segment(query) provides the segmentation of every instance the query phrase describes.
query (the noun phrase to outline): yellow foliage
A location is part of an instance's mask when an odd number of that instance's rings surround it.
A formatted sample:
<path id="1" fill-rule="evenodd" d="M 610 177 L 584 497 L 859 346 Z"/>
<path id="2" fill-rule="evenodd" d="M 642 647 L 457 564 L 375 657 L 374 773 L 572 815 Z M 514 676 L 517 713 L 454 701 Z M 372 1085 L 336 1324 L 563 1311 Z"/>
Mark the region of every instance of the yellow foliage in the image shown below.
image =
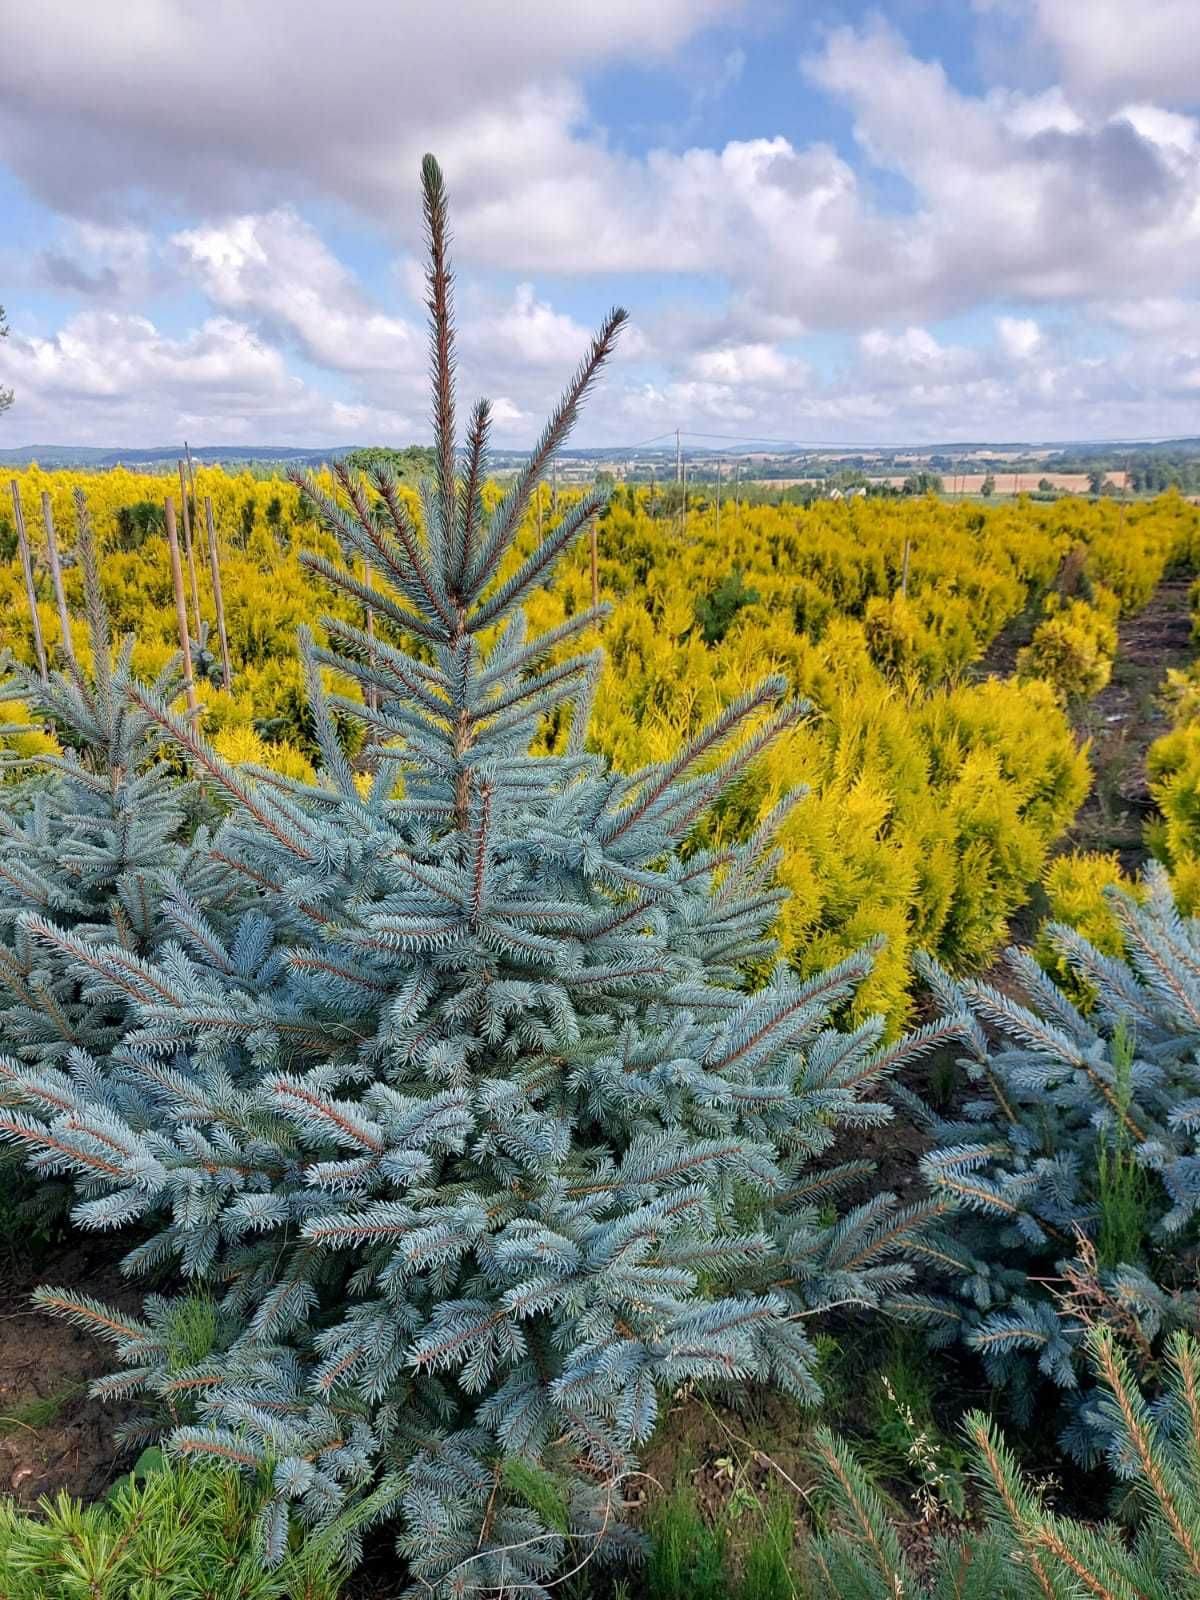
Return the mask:
<path id="1" fill-rule="evenodd" d="M 1106 954 L 1119 957 L 1123 951 L 1121 932 L 1105 894 L 1108 889 L 1116 887 L 1141 897 L 1143 891 L 1138 883 L 1123 871 L 1117 853 L 1074 852 L 1053 858 L 1045 874 L 1044 885 L 1051 921 L 1062 922 L 1074 928 Z M 1045 964 L 1059 966 L 1060 962 L 1043 938 L 1038 951 Z"/>
<path id="2" fill-rule="evenodd" d="M 61 748 L 52 731 L 33 718 L 27 705 L 19 700 L 9 700 L 0 705 L 0 755 L 11 760 L 30 761 L 42 756 L 59 754 Z M 24 769 L 18 766 L 0 766 L 0 774 L 7 778 L 25 776 Z"/>
<path id="3" fill-rule="evenodd" d="M 1029 645 L 1019 651 L 1017 661 L 1018 675 L 1023 678 L 1043 678 L 1066 702 L 1075 702 L 1092 697 L 1108 684 L 1117 645 L 1115 614 L 1117 604 L 1113 595 L 1112 604 L 1100 606 L 1076 598 L 1064 604 L 1047 605 L 1047 615 L 1035 630 Z"/>
<path id="4" fill-rule="evenodd" d="M 781 879 L 792 895 L 780 919 L 783 948 L 801 970 L 815 969 L 880 933 L 887 943 L 857 1005 L 901 1022 L 908 1008 L 908 957 L 920 945 L 961 971 L 988 960 L 1086 791 L 1089 772 L 1055 693 L 1090 692 L 1111 655 L 1115 614 L 1144 602 L 1171 556 L 1199 544 L 1197 511 L 1176 495 L 1123 508 L 1108 502 L 1009 503 L 988 508 L 927 498 L 748 508 L 691 507 L 686 526 L 652 513 L 646 491 L 620 488 L 598 528 L 600 592 L 613 611 L 594 641 L 607 651 L 592 724 L 592 746 L 624 771 L 660 759 L 767 672 L 778 672 L 814 707 L 810 719 L 770 751 L 702 827 L 703 838 L 743 836 L 784 792 L 805 783 L 810 791 L 783 828 Z M 334 543 L 306 513 L 300 492 L 289 482 L 199 468 L 198 505 L 212 499 L 234 672 L 229 687 L 202 678 L 203 726 L 224 756 L 308 778 L 315 756 L 295 651 L 295 628 L 329 614 L 360 625 L 361 613 L 302 566 L 300 549 L 335 555 Z M 17 474 L 35 547 L 42 627 L 52 652 L 60 645 L 37 508 L 41 489 L 49 491 L 67 563 L 67 593 L 74 614 L 82 610 L 80 575 L 72 562 L 72 489 L 84 485 L 104 551 L 102 581 L 117 631 L 136 631 L 135 670 L 158 675 L 178 648 L 166 544 L 150 513 L 130 509 L 178 491 L 178 482 L 119 470 L 95 476 L 33 468 Z M 550 628 L 591 605 L 590 560 L 582 547 L 528 605 L 530 631 Z M 1030 681 L 971 678 L 993 638 L 1046 595 L 1045 615 L 1022 668 Z M 0 642 L 32 661 L 18 566 L 0 564 Z M 202 622 L 214 622 L 206 536 L 194 545 Z M 1069 555 L 1089 600 L 1060 601 L 1052 588 Z M 538 516 L 529 515 L 508 570 L 537 539 Z M 551 719 L 538 740 L 553 749 L 565 730 Z M 211 635 L 199 664 L 216 676 Z M 713 643 L 706 643 L 696 613 L 703 601 Z M 419 499 L 401 490 L 416 519 Z"/>
<path id="5" fill-rule="evenodd" d="M 218 732 L 211 742 L 218 755 L 234 765 L 253 764 L 271 767 L 283 776 L 305 782 L 312 782 L 315 775 L 312 766 L 299 750 L 286 741 L 269 745 L 249 726 L 235 725 Z"/>

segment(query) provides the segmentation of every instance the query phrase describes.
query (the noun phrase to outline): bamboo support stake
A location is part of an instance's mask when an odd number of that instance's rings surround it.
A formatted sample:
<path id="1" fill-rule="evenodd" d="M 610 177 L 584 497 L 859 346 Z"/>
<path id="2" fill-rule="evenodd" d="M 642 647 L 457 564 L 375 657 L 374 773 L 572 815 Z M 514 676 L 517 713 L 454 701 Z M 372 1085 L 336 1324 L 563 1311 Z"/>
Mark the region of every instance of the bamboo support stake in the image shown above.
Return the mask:
<path id="1" fill-rule="evenodd" d="M 901 594 L 906 597 L 909 572 L 910 554 L 910 541 L 906 537 L 903 549 L 902 570 L 900 590 Z"/>
<path id="2" fill-rule="evenodd" d="M 368 665 L 373 671 L 376 663 L 376 657 L 373 647 L 375 635 L 375 620 L 374 611 L 368 603 L 364 606 L 365 628 L 370 643 L 368 647 Z M 377 712 L 379 700 L 377 688 L 373 684 L 367 691 L 367 707 L 373 712 Z M 362 577 L 364 585 L 369 589 L 371 585 L 369 566 L 364 558 L 362 566 Z"/>
<path id="3" fill-rule="evenodd" d="M 212 507 L 211 496 L 205 495 L 204 503 L 209 556 L 216 616 L 221 651 L 223 678 L 223 687 L 227 690 L 231 688 L 232 677 L 223 599 L 218 551 Z"/>
<path id="4" fill-rule="evenodd" d="M 45 683 L 48 679 L 48 665 L 37 602 L 32 563 L 25 525 L 18 481 L 14 478 L 10 481 L 16 531 L 26 590 L 31 615 L 33 636 L 40 676 Z"/>
<path id="5" fill-rule="evenodd" d="M 189 574 L 195 632 L 195 637 L 198 644 L 201 636 L 201 616 L 192 531 L 191 510 L 189 506 L 189 496 L 185 481 L 183 459 L 178 464 L 183 519 L 184 549 Z M 195 507 L 194 489 L 190 506 Z"/>
<path id="6" fill-rule="evenodd" d="M 43 491 L 41 498 L 42 514 L 47 540 L 48 555 L 59 617 L 63 650 L 68 660 L 73 664 L 76 660 L 74 651 L 70 615 L 67 607 L 57 543 L 50 493 Z"/>
<path id="7" fill-rule="evenodd" d="M 178 632 L 185 678 L 189 717 L 195 727 L 198 721 L 198 710 L 192 661 L 174 500 L 171 495 L 165 497 L 165 517 L 170 556 Z"/>

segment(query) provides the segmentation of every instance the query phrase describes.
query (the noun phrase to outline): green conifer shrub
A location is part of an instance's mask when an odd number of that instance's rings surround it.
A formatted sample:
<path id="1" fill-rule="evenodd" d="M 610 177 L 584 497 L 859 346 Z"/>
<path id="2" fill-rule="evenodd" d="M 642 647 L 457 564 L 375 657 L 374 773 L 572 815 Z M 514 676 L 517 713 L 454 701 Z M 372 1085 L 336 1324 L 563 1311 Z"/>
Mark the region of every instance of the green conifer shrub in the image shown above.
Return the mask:
<path id="1" fill-rule="evenodd" d="M 10 1501 L 0 1500 L 0 1592 L 6 1600 L 338 1600 L 362 1529 L 370 1524 L 390 1492 L 386 1486 L 346 1511 L 336 1522 L 305 1540 L 294 1536 L 281 1560 L 266 1563 L 262 1511 L 271 1494 L 269 1475 L 255 1481 L 218 1462 L 170 1464 L 148 1450 L 137 1468 L 115 1485 L 104 1500 L 85 1505 L 65 1494 L 42 1500 L 35 1513 L 27 1514 Z"/>
<path id="2" fill-rule="evenodd" d="M 693 826 L 774 739 L 807 713 L 773 677 L 741 697 L 672 759 L 627 775 L 611 770 L 585 746 L 598 654 L 585 646 L 603 613 L 582 612 L 540 638 L 528 636 L 521 606 L 601 509 L 589 494 L 530 545 L 525 513 L 626 319 L 611 313 L 504 499 L 485 510 L 488 403 L 473 408 L 464 455 L 456 453 L 453 330 L 444 184 L 432 158 L 423 166 L 437 463 L 415 526 L 386 463 L 338 470 L 339 498 L 303 486 L 346 558 L 310 565 L 375 616 L 375 633 L 327 618 L 328 649 L 301 639 L 321 773 L 312 785 L 225 763 L 158 690 L 116 673 L 127 717 L 156 725 L 165 749 L 229 808 L 215 836 L 192 840 L 193 879 L 160 862 L 161 934 L 131 947 L 116 920 L 76 927 L 51 905 L 19 913 L 19 937 L 60 964 L 84 1000 L 120 1026 L 90 1054 L 21 1070 L 22 1111 L 4 1127 L 41 1167 L 73 1176 L 80 1225 L 151 1230 L 125 1260 L 130 1271 L 173 1267 L 216 1300 L 215 1348 L 189 1367 L 167 1360 L 171 1298 L 151 1298 L 142 1317 L 113 1312 L 65 1288 L 39 1290 L 40 1303 L 111 1340 L 120 1365 L 101 1392 L 145 1394 L 153 1412 L 186 1396 L 199 1414 L 170 1433 L 172 1452 L 271 1474 L 267 1551 L 282 1556 L 292 1510 L 320 1525 L 388 1470 L 400 1472 L 399 1548 L 420 1594 L 519 1589 L 534 1597 L 552 1572 L 625 1550 L 621 1487 L 657 1417 L 659 1393 L 695 1383 L 777 1383 L 804 1397 L 816 1394 L 808 1320 L 829 1303 L 874 1307 L 909 1281 L 904 1249 L 928 1216 L 880 1194 L 838 1216 L 835 1198 L 872 1165 L 825 1160 L 840 1127 L 869 1127 L 892 1114 L 872 1093 L 890 1072 L 943 1036 L 940 1025 L 888 1047 L 878 1018 L 843 1032 L 835 1019 L 871 966 L 870 949 L 801 981 L 774 953 L 773 835 L 792 796 L 743 844 L 700 850 Z M 354 769 L 337 718 L 365 724 L 371 779 Z M 531 754 L 548 715 L 571 731 L 556 754 Z M 363 701 L 325 693 L 322 666 L 359 682 Z"/>
<path id="3" fill-rule="evenodd" d="M 932 1563 L 922 1572 L 905 1549 L 893 1513 L 849 1449 L 825 1428 L 816 1435 L 816 1455 L 831 1511 L 826 1531 L 800 1546 L 801 1592 L 825 1600 L 889 1600 L 923 1593 L 952 1600 L 1072 1600 L 1087 1595 L 1102 1600 L 1142 1600 L 1200 1596 L 1200 1347 L 1187 1335 L 1175 1334 L 1167 1345 L 1167 1388 L 1153 1409 L 1140 1391 L 1126 1356 L 1107 1330 L 1089 1336 L 1089 1358 L 1096 1378 L 1114 1468 L 1131 1489 L 1138 1513 L 1133 1534 L 1110 1522 L 1086 1522 L 1057 1514 L 1048 1507 L 1043 1489 L 1027 1480 L 990 1417 L 974 1412 L 964 1424 L 983 1504 L 976 1527 L 944 1534 L 936 1540 Z"/>

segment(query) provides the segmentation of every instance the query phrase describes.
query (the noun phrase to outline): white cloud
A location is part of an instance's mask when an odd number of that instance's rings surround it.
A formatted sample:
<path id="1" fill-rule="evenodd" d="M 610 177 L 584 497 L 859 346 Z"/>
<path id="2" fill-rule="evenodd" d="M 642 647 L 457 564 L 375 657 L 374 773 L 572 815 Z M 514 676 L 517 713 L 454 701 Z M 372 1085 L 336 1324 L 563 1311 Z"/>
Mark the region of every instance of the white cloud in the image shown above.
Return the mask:
<path id="1" fill-rule="evenodd" d="M 692 372 L 702 380 L 730 385 L 773 386 L 793 381 L 799 364 L 788 360 L 779 349 L 765 342 L 737 344 L 696 352 L 689 364 Z"/>
<path id="2" fill-rule="evenodd" d="M 462 191 L 509 190 L 516 170 L 534 181 L 589 138 L 574 80 L 580 73 L 615 62 L 660 62 L 716 18 L 736 13 L 741 0 L 605 0 L 605 5 L 562 4 L 560 0 L 521 0 L 504 7 L 467 0 L 422 0 L 387 11 L 374 0 L 257 0 L 257 4 L 198 8 L 188 0 L 129 0 L 117 21 L 99 17 L 88 0 L 44 0 L 37 8 L 9 8 L 0 60 L 0 154 L 37 190 L 63 210 L 96 208 L 138 188 L 199 205 L 258 209 L 284 178 L 290 190 L 310 185 L 380 214 L 409 213 L 412 177 L 423 149 L 434 148 L 454 167 Z"/>
<path id="3" fill-rule="evenodd" d="M 401 409 L 423 418 L 427 407 L 427 338 L 424 323 L 395 315 L 374 303 L 353 274 L 326 246 L 314 228 L 288 208 L 264 214 L 248 214 L 176 234 L 171 244 L 210 301 L 222 311 L 253 320 L 263 340 L 284 343 L 316 366 L 351 379 L 360 402 L 367 408 Z M 586 350 L 591 331 L 538 295 L 531 283 L 522 282 L 505 298 L 468 283 L 460 294 L 457 345 L 461 361 L 460 390 L 467 396 L 484 387 L 493 395 L 493 424 L 498 438 L 528 433 L 537 424 L 528 407 L 546 407 Z M 423 271 L 406 259 L 397 274 L 414 297 L 425 294 Z"/>
<path id="4" fill-rule="evenodd" d="M 1088 0 L 1085 7 L 1078 0 L 1032 0 L 1033 19 L 1039 39 L 1054 52 L 1055 66 L 1071 89 L 1108 108 L 1141 98 L 1185 105 L 1195 104 L 1200 76 L 1200 35 L 1195 0 Z"/>
<path id="5" fill-rule="evenodd" d="M 279 334 L 292 340 L 308 360 L 331 370 L 355 373 L 382 371 L 419 373 L 424 363 L 424 334 L 409 322 L 372 306 L 347 268 L 330 251 L 314 228 L 287 207 L 266 214 L 242 216 L 174 234 L 173 241 L 211 302 L 222 309 L 254 316 Z"/>
<path id="6" fill-rule="evenodd" d="M 251 327 L 227 317 L 211 317 L 197 329 L 177 338 L 166 334 L 146 317 L 110 311 L 87 311 L 74 316 L 51 338 L 22 336 L 16 329 L 0 350 L 0 381 L 15 388 L 19 403 L 11 418 L 27 441 L 60 441 L 63 437 L 63 418 L 69 418 L 71 442 L 111 445 L 146 445 L 187 438 L 209 442 L 349 442 L 365 435 L 411 437 L 420 425 L 415 415 L 366 407 L 319 394 L 290 372 L 280 352 L 263 341 Z"/>
<path id="7" fill-rule="evenodd" d="M 463 399 L 491 390 L 501 442 L 527 442 L 590 334 L 546 277 L 676 273 L 703 286 L 637 322 L 584 425 L 586 437 L 622 441 L 685 424 L 801 437 L 824 429 L 937 433 L 1191 431 L 1200 348 L 1194 262 L 1200 242 L 1200 122 L 1187 112 L 1200 77 L 1200 29 L 1173 31 L 1192 0 L 1094 0 L 1081 27 L 1076 0 L 975 0 L 977 10 L 1002 10 L 1060 83 L 966 93 L 884 24 L 833 28 L 806 59 L 796 93 L 821 93 L 850 110 L 857 150 L 792 140 L 767 123 L 757 137 L 695 144 L 634 155 L 596 123 L 582 84 L 593 66 L 663 61 L 740 0 L 615 0 L 597 8 L 524 0 L 506 10 L 462 0 L 422 1 L 382 22 L 377 0 L 312 0 L 197 11 L 189 0 L 129 0 L 120 27 L 98 28 L 84 0 L 45 0 L 36 12 L 11 8 L 0 58 L 0 158 L 67 216 L 67 243 L 37 258 L 39 281 L 90 306 L 50 338 L 14 337 L 1 357 L 19 398 L 6 432 L 63 437 L 63 418 L 91 437 L 155 439 L 190 422 L 192 436 L 309 439 L 421 436 L 427 431 L 415 167 L 427 145 L 440 153 L 450 181 L 459 266 Z M 303 213 L 309 198 L 394 240 L 396 305 L 373 298 Z M 198 288 L 214 314 L 183 336 L 130 314 L 172 285 Z M 741 46 L 713 57 L 694 94 L 711 111 L 748 65 Z M 797 352 L 797 340 L 818 330 L 843 336 L 849 352 L 834 371 Z M 972 309 L 991 334 L 984 344 L 946 339 L 938 323 Z M 127 214 L 176 217 L 166 253 Z M 294 356 L 329 381 L 294 376 Z"/>
<path id="8" fill-rule="evenodd" d="M 996 319 L 996 330 L 1001 346 L 1010 358 L 1017 361 L 1027 361 L 1038 353 L 1042 345 L 1042 330 L 1035 319 L 1001 316 Z"/>
<path id="9" fill-rule="evenodd" d="M 837 29 L 807 68 L 815 81 L 855 111 L 855 135 L 873 161 L 909 181 L 919 204 L 902 226 L 929 275 L 911 284 L 935 313 L 991 297 L 1031 300 L 1085 299 L 1138 286 L 1159 289 L 1191 279 L 1189 255 L 1200 242 L 1200 171 L 1194 119 L 1140 114 L 1111 115 L 1068 105 L 1059 90 L 1033 97 L 998 89 L 982 96 L 964 95 L 951 85 L 939 64 L 915 60 L 893 30 L 879 24 L 864 31 Z"/>

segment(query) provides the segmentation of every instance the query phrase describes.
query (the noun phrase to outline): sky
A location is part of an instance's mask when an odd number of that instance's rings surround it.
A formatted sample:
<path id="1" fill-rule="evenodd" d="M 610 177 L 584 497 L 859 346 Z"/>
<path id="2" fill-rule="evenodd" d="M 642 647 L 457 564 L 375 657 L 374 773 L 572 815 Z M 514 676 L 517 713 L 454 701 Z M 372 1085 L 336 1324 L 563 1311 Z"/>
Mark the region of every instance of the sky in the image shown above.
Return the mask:
<path id="1" fill-rule="evenodd" d="M 442 161 L 452 202 L 462 396 L 492 398 L 498 445 L 528 446 L 606 309 L 625 304 L 632 324 L 575 437 L 577 445 L 634 446 L 683 429 L 694 443 L 732 449 L 774 440 L 862 444 L 1172 436 L 1200 432 L 1200 0 L 885 0 L 885 4 L 721 0 L 265 0 L 0 0 L 0 294 L 12 331 L 0 345 L 0 380 L 17 398 L 0 420 L 0 444 L 329 446 L 429 439 L 418 167 L 426 149 Z"/>

